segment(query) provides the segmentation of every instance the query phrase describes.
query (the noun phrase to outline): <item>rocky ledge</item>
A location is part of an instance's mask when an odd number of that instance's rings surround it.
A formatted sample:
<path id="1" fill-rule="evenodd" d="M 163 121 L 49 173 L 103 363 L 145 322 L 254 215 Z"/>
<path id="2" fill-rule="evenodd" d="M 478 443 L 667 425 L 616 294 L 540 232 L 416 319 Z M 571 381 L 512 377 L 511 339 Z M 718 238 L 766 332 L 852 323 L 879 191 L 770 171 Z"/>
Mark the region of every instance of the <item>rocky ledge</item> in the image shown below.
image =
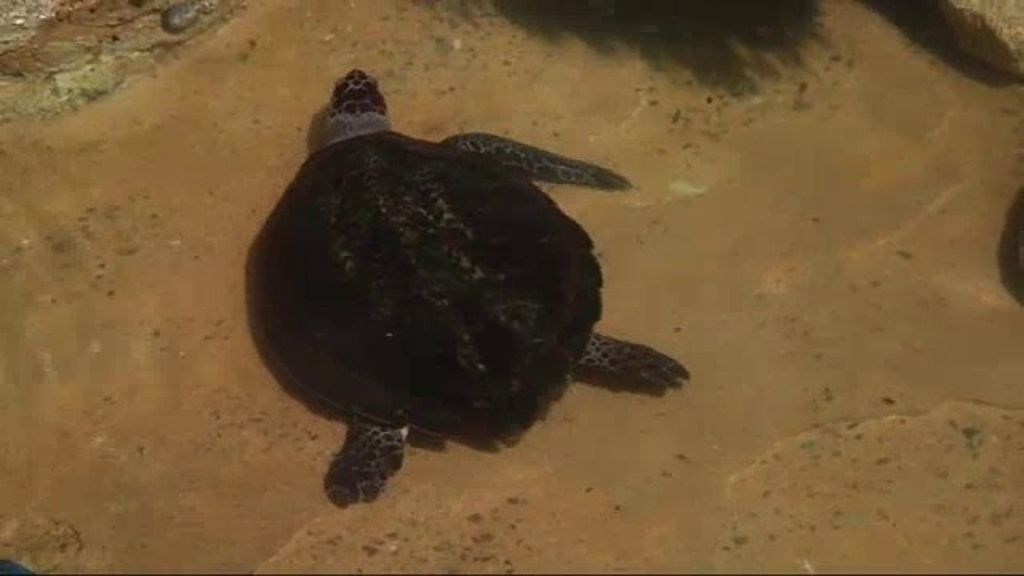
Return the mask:
<path id="1" fill-rule="evenodd" d="M 170 50 L 213 28 L 243 6 L 243 0 L 3 0 L 0 4 L 0 122 L 19 117 L 44 117 L 72 109 L 112 91 L 131 75 L 148 69 Z"/>
<path id="2" fill-rule="evenodd" d="M 940 5 L 947 20 L 953 28 L 962 48 L 999 70 L 1013 75 L 1020 79 L 1024 79 L 1024 0 L 942 0 Z"/>

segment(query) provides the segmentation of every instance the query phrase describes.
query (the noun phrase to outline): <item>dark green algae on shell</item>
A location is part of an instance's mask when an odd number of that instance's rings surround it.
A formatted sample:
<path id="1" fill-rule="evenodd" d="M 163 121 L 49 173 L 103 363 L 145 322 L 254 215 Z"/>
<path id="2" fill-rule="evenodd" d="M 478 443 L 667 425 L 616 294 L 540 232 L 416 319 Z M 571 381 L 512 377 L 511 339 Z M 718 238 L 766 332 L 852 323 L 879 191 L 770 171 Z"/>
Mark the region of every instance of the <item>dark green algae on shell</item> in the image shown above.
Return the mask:
<path id="1" fill-rule="evenodd" d="M 482 157 L 386 131 L 337 142 L 310 156 L 266 222 L 250 252 L 248 276 L 250 319 L 259 348 L 284 385 L 303 399 L 313 396 L 322 409 L 347 408 L 387 422 L 407 414 L 414 426 L 446 434 L 514 435 L 531 424 L 566 383 L 573 363 L 580 355 L 601 312 L 601 272 L 588 234 L 537 187 Z"/>

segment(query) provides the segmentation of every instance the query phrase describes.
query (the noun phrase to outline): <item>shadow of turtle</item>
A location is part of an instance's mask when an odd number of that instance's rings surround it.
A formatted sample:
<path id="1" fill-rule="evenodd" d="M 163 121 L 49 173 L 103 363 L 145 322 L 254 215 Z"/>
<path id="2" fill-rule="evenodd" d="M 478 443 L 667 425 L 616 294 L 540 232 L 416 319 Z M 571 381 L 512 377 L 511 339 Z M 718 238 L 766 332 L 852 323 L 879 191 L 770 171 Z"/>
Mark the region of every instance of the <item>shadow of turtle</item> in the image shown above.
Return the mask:
<path id="1" fill-rule="evenodd" d="M 1020 304 L 1024 306 L 1024 187 L 1020 187 L 1006 214 L 1005 222 L 998 249 L 997 258 L 1002 283 L 1007 290 Z"/>

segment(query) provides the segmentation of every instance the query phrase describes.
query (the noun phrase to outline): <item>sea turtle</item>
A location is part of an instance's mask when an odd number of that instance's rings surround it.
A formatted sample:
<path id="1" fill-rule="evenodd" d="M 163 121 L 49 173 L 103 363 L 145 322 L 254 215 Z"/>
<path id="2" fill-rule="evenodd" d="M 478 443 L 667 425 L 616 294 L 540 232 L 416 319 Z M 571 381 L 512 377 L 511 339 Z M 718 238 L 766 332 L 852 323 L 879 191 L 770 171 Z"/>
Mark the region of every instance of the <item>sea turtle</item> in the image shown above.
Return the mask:
<path id="1" fill-rule="evenodd" d="M 402 465 L 409 427 L 441 439 L 452 436 L 512 444 L 560 393 L 573 374 L 610 387 L 660 394 L 690 378 L 684 366 L 651 348 L 592 332 L 601 312 L 602 275 L 589 235 L 530 180 L 570 183 L 609 189 L 628 188 L 629 181 L 609 170 L 486 133 L 454 135 L 438 144 L 392 132 L 384 99 L 375 80 L 357 68 L 336 82 L 327 116 L 328 142 L 308 157 L 254 241 L 248 261 L 248 288 L 253 333 L 265 358 L 285 386 L 322 406 L 343 410 L 349 425 L 344 443 L 326 474 L 325 491 L 339 506 L 375 500 Z"/>

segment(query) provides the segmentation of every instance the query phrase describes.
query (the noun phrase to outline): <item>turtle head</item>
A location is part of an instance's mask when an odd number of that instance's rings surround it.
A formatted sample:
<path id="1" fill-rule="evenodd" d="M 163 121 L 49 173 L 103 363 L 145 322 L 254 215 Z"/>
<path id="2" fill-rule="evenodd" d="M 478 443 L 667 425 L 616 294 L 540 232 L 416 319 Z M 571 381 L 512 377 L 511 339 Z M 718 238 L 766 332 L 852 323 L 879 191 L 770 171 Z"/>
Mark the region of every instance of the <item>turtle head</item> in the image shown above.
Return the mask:
<path id="1" fill-rule="evenodd" d="M 390 129 L 390 123 L 388 119 L 386 102 L 378 89 L 377 80 L 360 69 L 353 69 L 335 83 L 327 118 L 327 144 L 361 135 Z"/>

